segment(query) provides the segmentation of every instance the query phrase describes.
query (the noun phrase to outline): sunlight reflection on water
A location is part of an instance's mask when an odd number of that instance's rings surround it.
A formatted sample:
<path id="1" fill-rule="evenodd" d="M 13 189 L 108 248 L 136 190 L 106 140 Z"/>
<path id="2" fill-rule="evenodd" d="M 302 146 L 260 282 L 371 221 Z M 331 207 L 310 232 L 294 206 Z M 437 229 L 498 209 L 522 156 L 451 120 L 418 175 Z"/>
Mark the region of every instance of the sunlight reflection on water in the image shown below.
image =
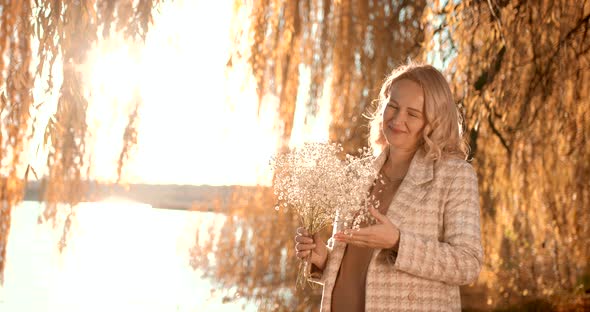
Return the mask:
<path id="1" fill-rule="evenodd" d="M 222 304 L 223 291 L 213 291 L 213 285 L 201 276 L 202 272 L 193 270 L 189 264 L 188 250 L 194 245 L 196 230 L 200 231 L 199 238 L 207 237 L 210 225 L 221 226 L 226 216 L 212 213 L 157 209 L 140 203 L 121 202 L 83 203 L 77 207 L 67 247 L 60 256 L 57 247 L 62 228 L 59 224 L 54 230 L 49 224 L 37 225 L 37 218 L 42 208 L 38 202 L 25 202 L 13 211 L 12 225 L 8 245 L 4 285 L 0 290 L 0 311 L 200 311 L 209 310 L 226 311 L 255 310 L 254 306 L 243 301 Z"/>

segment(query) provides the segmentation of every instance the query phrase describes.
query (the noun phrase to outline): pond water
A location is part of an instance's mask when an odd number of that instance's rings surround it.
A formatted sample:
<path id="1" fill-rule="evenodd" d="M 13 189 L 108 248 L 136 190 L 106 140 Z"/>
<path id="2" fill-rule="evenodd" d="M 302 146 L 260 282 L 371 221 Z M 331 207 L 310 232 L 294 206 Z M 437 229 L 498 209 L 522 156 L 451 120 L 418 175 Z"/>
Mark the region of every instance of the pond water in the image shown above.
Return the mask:
<path id="1" fill-rule="evenodd" d="M 62 235 L 63 219 L 54 227 L 49 223 L 38 224 L 37 219 L 43 208 L 39 202 L 26 201 L 12 211 L 12 224 L 8 244 L 4 283 L 0 290 L 0 311 L 6 312 L 37 311 L 215 311 L 255 311 L 256 307 L 242 299 L 223 303 L 225 291 L 216 289 L 212 282 L 202 277 L 202 271 L 193 269 L 190 265 L 188 250 L 194 245 L 196 230 L 200 231 L 199 236 L 215 239 L 215 233 L 208 233 L 212 227 L 222 226 L 225 216 L 214 213 L 160 209 L 139 203 L 114 201 L 94 203 L 83 203 L 77 206 L 66 248 L 60 253 L 57 246 Z"/>

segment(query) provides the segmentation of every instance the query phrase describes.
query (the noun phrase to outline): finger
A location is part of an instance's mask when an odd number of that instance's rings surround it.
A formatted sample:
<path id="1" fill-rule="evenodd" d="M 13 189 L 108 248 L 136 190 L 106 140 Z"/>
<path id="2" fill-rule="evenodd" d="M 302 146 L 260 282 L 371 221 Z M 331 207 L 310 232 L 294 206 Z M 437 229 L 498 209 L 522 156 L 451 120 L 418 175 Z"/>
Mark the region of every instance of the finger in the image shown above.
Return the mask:
<path id="1" fill-rule="evenodd" d="M 311 250 L 315 248 L 316 246 L 316 244 L 305 244 L 297 243 L 295 247 L 296 251 L 302 251 Z"/>
<path id="2" fill-rule="evenodd" d="M 365 247 L 374 247 L 375 245 L 373 241 L 373 238 L 369 236 L 362 237 L 356 236 L 354 236 L 350 238 L 352 243 L 358 246 Z"/>
<path id="3" fill-rule="evenodd" d="M 344 235 L 349 236 L 353 233 L 355 233 L 361 230 L 361 228 L 358 228 L 354 229 L 345 229 L 334 234 L 335 235 Z"/>
<path id="4" fill-rule="evenodd" d="M 369 243 L 373 240 L 374 240 L 375 235 L 373 230 L 371 228 L 373 227 L 367 227 L 369 228 L 365 228 L 353 231 L 348 234 L 342 234 L 338 233 L 333 237 L 337 240 L 344 241 L 348 243 L 353 243 L 362 242 Z"/>
<path id="5" fill-rule="evenodd" d="M 363 228 L 353 230 L 346 232 L 346 231 L 342 234 L 349 237 L 362 237 L 369 236 L 373 235 L 373 227 L 375 226 L 371 226 Z"/>
<path id="6" fill-rule="evenodd" d="M 350 236 L 346 236 L 341 238 L 337 238 L 338 241 L 341 241 L 346 243 L 349 244 L 360 247 L 372 247 L 372 245 L 368 239 L 358 237 Z"/>
<path id="7" fill-rule="evenodd" d="M 306 232 L 308 231 L 304 229 L 306 228 L 300 227 L 299 227 L 296 232 L 298 232 L 296 233 L 304 236 L 309 236 L 308 232 Z"/>
<path id="8" fill-rule="evenodd" d="M 306 258 L 310 255 L 311 251 L 299 251 L 301 252 L 296 252 L 296 257 L 301 259 Z"/>
<path id="9" fill-rule="evenodd" d="M 379 212 L 378 210 L 373 207 L 369 207 L 369 211 L 374 218 L 379 222 L 377 223 L 384 223 L 388 222 L 389 219 L 384 215 Z"/>
<path id="10" fill-rule="evenodd" d="M 350 242 L 347 244 L 353 245 L 359 247 L 372 247 L 364 241 L 355 240 Z"/>
<path id="11" fill-rule="evenodd" d="M 299 235 L 295 237 L 295 241 L 298 243 L 313 244 L 314 242 L 314 240 L 312 238 L 304 236 Z"/>
<path id="12" fill-rule="evenodd" d="M 346 241 L 346 240 L 351 238 L 353 232 L 348 230 L 343 231 L 345 232 L 339 232 L 333 235 L 334 239 L 341 241 Z"/>
<path id="13" fill-rule="evenodd" d="M 334 235 L 334 239 L 335 239 L 338 241 L 349 243 L 356 241 L 356 237 L 352 237 L 354 236 L 350 233 L 348 234 L 340 233 L 338 233 Z"/>

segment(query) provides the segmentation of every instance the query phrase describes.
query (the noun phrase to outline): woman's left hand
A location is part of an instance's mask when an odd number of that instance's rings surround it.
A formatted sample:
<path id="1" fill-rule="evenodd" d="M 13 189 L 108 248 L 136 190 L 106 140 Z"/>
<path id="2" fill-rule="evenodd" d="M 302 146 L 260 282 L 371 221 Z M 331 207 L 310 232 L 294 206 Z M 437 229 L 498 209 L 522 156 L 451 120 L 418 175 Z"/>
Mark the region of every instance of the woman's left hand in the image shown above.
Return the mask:
<path id="1" fill-rule="evenodd" d="M 377 224 L 355 230 L 345 230 L 345 233 L 339 232 L 334 235 L 335 240 L 362 247 L 377 249 L 397 249 L 400 236 L 400 231 L 386 216 L 380 213 L 374 208 L 370 208 L 370 212 L 377 221 Z"/>

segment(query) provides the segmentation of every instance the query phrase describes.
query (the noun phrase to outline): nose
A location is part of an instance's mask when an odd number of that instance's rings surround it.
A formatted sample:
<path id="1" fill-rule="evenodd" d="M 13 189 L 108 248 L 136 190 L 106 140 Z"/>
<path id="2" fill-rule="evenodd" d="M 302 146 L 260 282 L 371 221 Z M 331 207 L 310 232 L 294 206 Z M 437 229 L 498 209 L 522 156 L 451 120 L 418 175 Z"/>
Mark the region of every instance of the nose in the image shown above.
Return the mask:
<path id="1" fill-rule="evenodd" d="M 405 123 L 407 120 L 407 115 L 404 111 L 400 110 L 398 112 L 394 113 L 393 119 L 394 123 L 401 124 L 405 124 Z"/>

